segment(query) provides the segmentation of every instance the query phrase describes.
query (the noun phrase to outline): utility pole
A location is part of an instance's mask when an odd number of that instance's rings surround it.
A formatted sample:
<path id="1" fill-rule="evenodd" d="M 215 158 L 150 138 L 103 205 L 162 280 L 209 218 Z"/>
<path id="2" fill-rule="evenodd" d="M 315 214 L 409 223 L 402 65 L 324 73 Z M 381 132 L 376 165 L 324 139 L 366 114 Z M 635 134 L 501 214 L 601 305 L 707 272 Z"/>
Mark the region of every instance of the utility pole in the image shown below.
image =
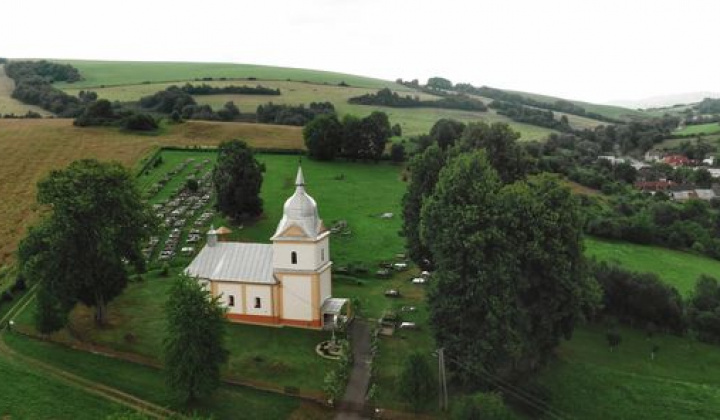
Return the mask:
<path id="1" fill-rule="evenodd" d="M 439 406 L 441 411 L 447 410 L 448 406 L 448 400 L 447 383 L 445 367 L 444 356 L 444 348 L 440 348 L 438 351 L 438 364 L 439 396 Z"/>

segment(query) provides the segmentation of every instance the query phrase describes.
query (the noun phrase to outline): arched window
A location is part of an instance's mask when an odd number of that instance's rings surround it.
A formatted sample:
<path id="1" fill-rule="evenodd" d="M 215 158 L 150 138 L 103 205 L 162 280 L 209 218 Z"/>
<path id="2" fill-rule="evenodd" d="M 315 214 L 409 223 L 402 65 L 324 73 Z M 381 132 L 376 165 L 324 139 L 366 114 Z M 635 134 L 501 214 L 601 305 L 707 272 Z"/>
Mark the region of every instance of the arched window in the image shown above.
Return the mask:
<path id="1" fill-rule="evenodd" d="M 297 253 L 294 251 L 292 251 L 291 254 L 291 263 L 293 264 L 297 264 Z"/>
<path id="2" fill-rule="evenodd" d="M 229 295 L 228 298 L 228 306 L 233 307 L 235 303 L 233 295 Z"/>

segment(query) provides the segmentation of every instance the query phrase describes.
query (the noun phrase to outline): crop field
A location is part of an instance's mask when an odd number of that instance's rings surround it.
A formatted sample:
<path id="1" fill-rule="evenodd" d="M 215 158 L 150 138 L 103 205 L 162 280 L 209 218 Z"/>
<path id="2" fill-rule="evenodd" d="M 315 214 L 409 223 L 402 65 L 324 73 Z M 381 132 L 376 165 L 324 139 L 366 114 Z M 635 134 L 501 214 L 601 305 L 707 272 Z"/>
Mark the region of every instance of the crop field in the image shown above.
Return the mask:
<path id="1" fill-rule="evenodd" d="M 0 115 L 12 114 L 23 115 L 30 110 L 40 113 L 42 115 L 49 115 L 49 113 L 38 107 L 24 104 L 23 103 L 12 98 L 11 94 L 14 88 L 14 81 L 8 77 L 5 73 L 3 64 L 0 64 Z"/>
<path id="2" fill-rule="evenodd" d="M 695 282 L 700 275 L 705 274 L 720 278 L 720 261 L 706 257 L 659 247 L 620 242 L 609 241 L 590 237 L 585 239 L 586 255 L 593 256 L 600 260 L 615 262 L 630 270 L 642 272 L 651 272 L 656 274 L 664 281 L 676 287 L 681 294 L 687 295 L 693 290 Z"/>
<path id="3" fill-rule="evenodd" d="M 720 123 L 709 123 L 707 124 L 687 125 L 681 129 L 673 131 L 675 134 L 688 135 L 713 134 L 716 134 L 720 132 Z"/>
<path id="4" fill-rule="evenodd" d="M 69 85 L 78 88 L 96 88 L 102 86 L 127 85 L 149 83 L 185 81 L 206 78 L 223 78 L 245 79 L 252 78 L 283 81 L 290 80 L 302 82 L 338 84 L 344 81 L 347 85 L 375 89 L 392 86 L 403 88 L 393 82 L 366 77 L 317 70 L 277 67 L 248 64 L 214 63 L 152 62 L 129 62 L 69 60 L 52 60 L 58 62 L 70 64 L 78 68 L 84 79 Z M 65 86 L 58 83 L 58 87 Z"/>
<path id="5" fill-rule="evenodd" d="M 190 146 L 195 145 L 216 145 L 222 141 L 237 138 L 247 139 L 251 145 L 282 148 L 303 148 L 301 130 L 296 127 L 233 123 L 191 122 L 166 127 L 162 136 L 154 136 L 125 133 L 116 129 L 98 128 L 79 128 L 73 126 L 71 120 L 55 119 L 31 120 L 18 120 L 2 119 L 0 124 L 0 234 L 4 239 L 0 246 L 0 263 L 8 262 L 12 257 L 17 244 L 26 229 L 37 217 L 41 209 L 35 203 L 35 184 L 51 170 L 64 167 L 74 160 L 84 158 L 96 158 L 102 160 L 116 160 L 132 168 L 152 149 L 162 145 Z"/>

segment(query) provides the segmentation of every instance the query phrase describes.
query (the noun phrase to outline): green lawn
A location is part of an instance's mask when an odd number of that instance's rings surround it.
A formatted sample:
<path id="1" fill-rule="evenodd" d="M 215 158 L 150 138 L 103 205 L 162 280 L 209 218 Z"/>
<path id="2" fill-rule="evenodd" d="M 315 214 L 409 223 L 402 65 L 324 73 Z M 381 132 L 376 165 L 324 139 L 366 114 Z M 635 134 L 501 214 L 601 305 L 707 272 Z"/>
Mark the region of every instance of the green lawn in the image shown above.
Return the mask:
<path id="1" fill-rule="evenodd" d="M 662 335 L 648 339 L 643 332 L 621 327 L 622 342 L 616 351 L 610 352 L 607 345 L 604 327 L 583 327 L 576 330 L 571 341 L 561 344 L 558 353 L 559 357 L 538 376 L 537 382 L 552 407 L 567 414 L 572 418 L 593 419 L 625 418 L 630 419 L 712 419 L 720 417 L 720 348 L 695 342 L 679 337 Z M 650 360 L 650 350 L 655 343 L 660 347 L 655 360 Z"/>
<path id="2" fill-rule="evenodd" d="M 720 132 L 720 124 L 716 123 L 709 123 L 707 124 L 688 125 L 679 130 L 675 130 L 674 134 L 688 135 L 703 134 L 714 134 Z"/>
<path id="3" fill-rule="evenodd" d="M 39 341 L 18 335 L 8 335 L 5 339 L 7 344 L 17 351 L 31 357 L 38 358 L 54 366 L 93 381 L 98 382 L 162 406 L 178 411 L 184 410 L 173 397 L 166 385 L 163 371 L 107 357 L 74 350 L 54 344 Z M 325 418 L 330 414 L 319 408 L 301 408 L 302 402 L 296 398 L 239 387 L 229 386 L 222 386 L 220 390 L 209 399 L 190 408 L 200 414 L 218 419 L 275 419 L 288 418 L 297 410 L 305 411 L 309 418 Z M 67 400 L 66 397 L 57 396 L 59 400 Z M 74 402 L 67 406 L 76 406 Z"/>
<path id="4" fill-rule="evenodd" d="M 622 266 L 634 271 L 655 273 L 664 281 L 676 287 L 680 293 L 687 295 L 693 290 L 696 279 L 702 274 L 706 274 L 718 277 L 720 273 L 720 261 L 697 255 L 654 246 L 641 245 L 624 242 L 617 242 L 587 237 L 585 243 L 587 255 L 596 257 L 601 260 L 618 262 Z"/>
<path id="5" fill-rule="evenodd" d="M 122 406 L 111 402 L 101 397 L 89 394 L 51 378 L 41 372 L 13 361 L 0 357 L 0 418 L 6 419 L 85 419 L 92 420 L 101 419 L 113 413 L 123 410 Z"/>

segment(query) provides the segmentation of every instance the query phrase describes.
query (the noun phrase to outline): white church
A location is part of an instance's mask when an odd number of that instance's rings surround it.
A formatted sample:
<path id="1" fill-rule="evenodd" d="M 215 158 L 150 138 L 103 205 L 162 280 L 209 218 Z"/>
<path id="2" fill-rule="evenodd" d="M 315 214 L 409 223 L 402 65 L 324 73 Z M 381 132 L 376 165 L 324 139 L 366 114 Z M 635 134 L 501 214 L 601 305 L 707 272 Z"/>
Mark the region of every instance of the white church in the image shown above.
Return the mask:
<path id="1" fill-rule="evenodd" d="M 316 201 L 306 193 L 302 169 L 298 168 L 295 193 L 284 203 L 284 213 L 271 240 L 272 244 L 228 242 L 218 240 L 218 232 L 211 228 L 207 235 L 207 243 L 184 272 L 190 276 L 198 279 L 214 296 L 218 296 L 227 309 L 227 318 L 235 322 L 320 329 L 332 329 L 339 317 L 346 320 L 351 315 L 348 299 L 332 298 L 331 262 L 329 251 L 329 231 L 319 217 Z"/>

